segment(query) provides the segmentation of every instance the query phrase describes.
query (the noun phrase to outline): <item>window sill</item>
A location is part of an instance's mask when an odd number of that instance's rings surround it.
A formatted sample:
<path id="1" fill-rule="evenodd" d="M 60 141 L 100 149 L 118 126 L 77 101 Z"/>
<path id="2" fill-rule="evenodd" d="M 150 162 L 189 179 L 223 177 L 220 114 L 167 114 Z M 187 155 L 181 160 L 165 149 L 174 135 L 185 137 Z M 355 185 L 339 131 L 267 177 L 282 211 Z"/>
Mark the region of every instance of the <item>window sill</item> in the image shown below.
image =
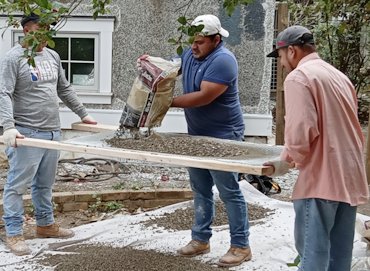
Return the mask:
<path id="1" fill-rule="evenodd" d="M 112 93 L 97 93 L 81 92 L 77 92 L 79 99 L 83 104 L 106 104 L 111 105 Z M 59 101 L 61 103 L 62 103 L 60 99 Z"/>

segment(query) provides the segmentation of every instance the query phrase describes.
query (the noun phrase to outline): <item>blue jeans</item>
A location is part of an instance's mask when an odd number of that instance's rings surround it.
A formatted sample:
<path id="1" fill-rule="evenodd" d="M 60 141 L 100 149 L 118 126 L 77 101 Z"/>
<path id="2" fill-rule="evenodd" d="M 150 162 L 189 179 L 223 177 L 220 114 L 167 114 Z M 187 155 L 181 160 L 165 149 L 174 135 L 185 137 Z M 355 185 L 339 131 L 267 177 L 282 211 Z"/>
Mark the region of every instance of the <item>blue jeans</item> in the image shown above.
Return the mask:
<path id="1" fill-rule="evenodd" d="M 3 206 L 4 212 L 3 219 L 5 223 L 6 235 L 13 236 L 23 234 L 22 228 L 24 211 L 22 195 L 26 192 L 27 186 L 31 185 L 31 193 L 37 226 L 46 226 L 54 223 L 52 197 L 52 187 L 54 183 L 60 151 L 33 147 L 20 146 L 15 148 L 9 146 L 5 151 L 8 158 L 9 166 L 7 181 L 4 187 L 3 200 Z M 17 130 L 27 138 L 33 138 L 57 141 L 61 139 L 61 134 L 60 130 L 46 132 L 18 126 L 16 126 Z"/>
<path id="2" fill-rule="evenodd" d="M 301 258 L 299 270 L 306 271 L 350 271 L 351 265 L 356 215 L 357 207 L 341 202 L 310 198 L 311 199 L 294 200 L 293 203 L 296 215 L 295 222 L 295 229 L 294 231 L 296 248 Z"/>
<path id="3" fill-rule="evenodd" d="M 215 209 L 212 189 L 213 185 L 216 185 L 221 199 L 225 205 L 229 223 L 231 242 L 231 246 L 240 247 L 249 247 L 249 228 L 247 206 L 239 186 L 237 173 L 194 168 L 188 168 L 191 186 L 194 196 L 194 210 L 195 214 L 194 223 L 192 229 L 192 239 L 204 242 L 208 242 L 212 235 L 211 225 L 215 214 Z"/>

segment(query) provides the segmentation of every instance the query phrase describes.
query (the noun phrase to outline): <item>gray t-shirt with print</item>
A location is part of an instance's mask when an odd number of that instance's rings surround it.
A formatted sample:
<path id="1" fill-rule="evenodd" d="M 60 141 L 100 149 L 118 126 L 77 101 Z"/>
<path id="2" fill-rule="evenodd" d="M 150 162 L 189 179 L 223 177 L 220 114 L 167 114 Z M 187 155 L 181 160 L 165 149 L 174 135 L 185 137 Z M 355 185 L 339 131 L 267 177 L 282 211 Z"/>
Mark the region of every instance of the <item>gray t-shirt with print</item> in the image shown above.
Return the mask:
<path id="1" fill-rule="evenodd" d="M 59 106 L 58 96 L 63 103 L 81 118 L 87 116 L 87 112 L 85 108 L 78 98 L 70 83 L 66 79 L 59 56 L 55 51 L 45 48 L 35 57 L 36 67 L 30 66 L 24 56 L 24 49 L 20 45 L 16 45 L 0 60 L 0 124 L 6 130 L 14 127 L 15 124 L 31 128 L 47 131 L 56 130 L 60 129 Z"/>

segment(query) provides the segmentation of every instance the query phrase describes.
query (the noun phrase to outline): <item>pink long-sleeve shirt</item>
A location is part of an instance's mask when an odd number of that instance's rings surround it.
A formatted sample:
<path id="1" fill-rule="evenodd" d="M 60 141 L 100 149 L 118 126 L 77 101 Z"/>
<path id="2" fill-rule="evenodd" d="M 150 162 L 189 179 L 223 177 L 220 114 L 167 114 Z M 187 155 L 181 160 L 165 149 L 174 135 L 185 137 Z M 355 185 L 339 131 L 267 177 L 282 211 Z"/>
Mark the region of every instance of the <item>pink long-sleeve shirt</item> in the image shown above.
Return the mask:
<path id="1" fill-rule="evenodd" d="M 290 162 L 294 161 L 300 172 L 293 191 L 292 199 L 317 198 L 348 203 L 353 206 L 363 204 L 367 202 L 369 195 L 364 163 L 364 156 L 363 151 L 364 139 L 357 115 L 357 99 L 355 90 L 349 79 L 342 73 L 321 59 L 317 53 L 311 53 L 302 59 L 294 70 L 288 74 L 284 83 L 286 112 L 285 121 L 285 145 L 280 159 Z"/>

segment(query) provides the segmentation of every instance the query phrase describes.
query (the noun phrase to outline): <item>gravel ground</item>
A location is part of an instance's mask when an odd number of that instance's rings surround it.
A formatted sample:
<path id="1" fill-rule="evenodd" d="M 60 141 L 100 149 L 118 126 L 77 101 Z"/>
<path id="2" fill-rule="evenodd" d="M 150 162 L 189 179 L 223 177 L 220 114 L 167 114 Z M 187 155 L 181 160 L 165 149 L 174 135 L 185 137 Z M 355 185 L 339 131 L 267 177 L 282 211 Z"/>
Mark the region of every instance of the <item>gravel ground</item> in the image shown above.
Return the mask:
<path id="1" fill-rule="evenodd" d="M 178 231 L 183 230 L 188 230 L 192 227 L 193 221 L 194 212 L 193 208 L 187 208 L 185 209 L 179 209 L 174 212 L 164 214 L 163 217 L 156 217 L 148 220 L 143 224 L 147 227 L 160 227 L 169 230 L 174 230 Z M 251 225 L 256 224 L 259 220 L 264 218 L 273 213 L 273 211 L 267 208 L 255 205 L 249 204 L 248 205 L 249 220 L 252 222 Z M 211 226 L 216 226 L 227 225 L 228 223 L 227 215 L 225 207 L 223 203 L 217 200 L 216 205 L 216 216 Z"/>
<path id="2" fill-rule="evenodd" d="M 247 147 L 235 146 L 223 143 L 210 139 L 195 137 L 191 137 L 187 135 L 170 135 L 154 133 L 147 137 L 139 136 L 128 137 L 128 138 L 116 136 L 106 141 L 110 145 L 117 148 L 133 149 L 138 150 L 165 153 L 194 156 L 199 157 L 243 157 L 251 154 Z"/>
<path id="3" fill-rule="evenodd" d="M 108 271 L 166 271 L 174 270 L 179 271 L 204 271 L 219 270 L 221 269 L 206 263 L 203 263 L 194 259 L 165 254 L 153 251 L 136 250 L 128 247 L 120 248 L 116 248 L 100 246 L 77 246 L 62 250 L 68 252 L 74 252 L 78 254 L 58 255 L 51 256 L 41 262 L 48 266 L 54 266 L 56 271 L 69 271 L 73 270 L 84 271 Z"/>
<path id="4" fill-rule="evenodd" d="M 148 189 L 156 187 L 189 187 L 188 177 L 186 169 L 178 167 L 171 167 L 160 165 L 137 163 L 119 163 L 108 159 L 77 160 L 64 160 L 59 164 L 58 177 L 54 189 L 56 191 L 94 190 L 115 189 Z M 153 251 L 136 250 L 129 247 L 117 248 L 102 246 L 75 246 L 64 250 L 76 254 L 56 255 L 48 255 L 41 262 L 48 266 L 54 266 L 56 270 L 123 270 L 127 271 L 134 270 L 152 271 L 157 270 L 195 270 L 220 270 L 208 263 L 203 263 L 196 260 L 171 255 L 167 255 Z M 199 156 L 213 155 L 219 157 L 229 157 L 241 155 L 240 150 L 235 151 L 221 144 L 208 153 L 203 149 L 210 149 L 209 143 L 195 141 L 187 145 L 187 140 L 176 138 L 177 142 L 161 138 L 155 140 L 135 140 L 135 149 L 157 151 L 180 154 L 184 152 L 188 155 Z M 147 227 L 163 227 L 167 229 L 180 230 L 190 229 L 192 224 L 193 208 L 189 208 L 168 214 L 160 218 L 153 218 L 145 222 Z M 281 194 L 272 194 L 271 197 L 281 200 L 289 201 L 292 188 L 298 173 L 295 169 L 288 174 L 274 179 L 282 188 Z M 57 221 L 66 227 L 72 227 L 95 221 L 86 213 L 57 214 Z M 252 228 L 262 218 L 270 215 L 272 211 L 259 206 L 249 205 L 249 216 Z M 227 218 L 223 204 L 219 203 L 216 206 L 216 218 L 214 222 L 214 226 L 227 224 Z M 5 182 L 6 172 L 6 163 L 2 163 L 0 173 L 0 190 Z M 126 148 L 134 143 L 115 138 L 113 143 Z M 30 230 L 34 227 L 32 220 L 28 224 Z M 3 230 L 0 226 L 0 235 Z M 153 141 L 158 142 L 153 146 Z M 33 238 L 31 232 L 29 238 Z"/>
<path id="5" fill-rule="evenodd" d="M 219 270 L 217 267 L 192 259 L 177 256 L 176 254 L 165 254 L 153 251 L 136 250 L 130 247 L 118 248 L 86 245 L 88 246 L 77 246 L 62 250 L 65 252 L 75 252 L 79 254 L 57 255 L 49 255 L 40 262 L 47 266 L 55 266 L 55 270 L 110 270 L 142 270 L 148 271 L 177 270 L 175 271 L 190 270 L 198 271 L 205 270 Z M 172 213 L 165 214 L 161 217 L 157 217 L 144 222 L 145 227 L 151 227 L 155 228 L 160 227 L 169 230 L 187 230 L 191 228 L 193 216 L 193 208 L 178 209 Z M 252 221 L 251 226 L 255 225 L 261 219 L 271 214 L 274 211 L 255 205 L 249 205 L 249 219 Z M 216 218 L 212 226 L 218 226 L 227 224 L 227 217 L 224 206 L 221 202 L 217 202 L 216 207 Z"/>
<path id="6" fill-rule="evenodd" d="M 53 191 L 98 190 L 117 188 L 142 189 L 157 187 L 189 187 L 188 177 L 186 169 L 159 165 L 136 163 L 119 163 L 109 160 L 77 160 L 62 161 L 59 165 L 58 177 Z M 102 246 L 76 246 L 63 250 L 79 254 L 55 255 L 48 255 L 42 260 L 42 264 L 55 267 L 55 270 L 128 270 L 141 270 L 145 271 L 164 270 L 192 270 L 196 271 L 205 270 L 220 270 L 209 263 L 203 263 L 194 259 L 185 258 L 174 255 L 167 255 L 154 251 L 135 250 L 129 247 L 117 248 Z M 174 230 L 187 230 L 191 228 L 193 216 L 193 207 L 165 215 L 160 218 L 154 218 L 145 222 L 145 227 L 161 227 Z M 65 214 L 56 214 L 56 220 L 63 226 L 68 228 L 95 221 L 100 214 L 90 214 L 86 212 L 74 212 Z M 249 204 L 249 217 L 251 226 L 260 223 L 260 219 L 271 214 L 271 210 Z M 215 226 L 227 224 L 227 217 L 223 203 L 216 203 L 216 217 L 213 225 Z M 25 226 L 25 234 L 28 239 L 34 238 L 34 220 L 30 217 Z M 119 172 L 114 176 L 110 176 L 95 174 L 104 172 Z M 0 227 L 0 236 L 4 237 L 4 229 Z M 99 178 L 106 178 L 106 180 L 99 180 Z"/>

